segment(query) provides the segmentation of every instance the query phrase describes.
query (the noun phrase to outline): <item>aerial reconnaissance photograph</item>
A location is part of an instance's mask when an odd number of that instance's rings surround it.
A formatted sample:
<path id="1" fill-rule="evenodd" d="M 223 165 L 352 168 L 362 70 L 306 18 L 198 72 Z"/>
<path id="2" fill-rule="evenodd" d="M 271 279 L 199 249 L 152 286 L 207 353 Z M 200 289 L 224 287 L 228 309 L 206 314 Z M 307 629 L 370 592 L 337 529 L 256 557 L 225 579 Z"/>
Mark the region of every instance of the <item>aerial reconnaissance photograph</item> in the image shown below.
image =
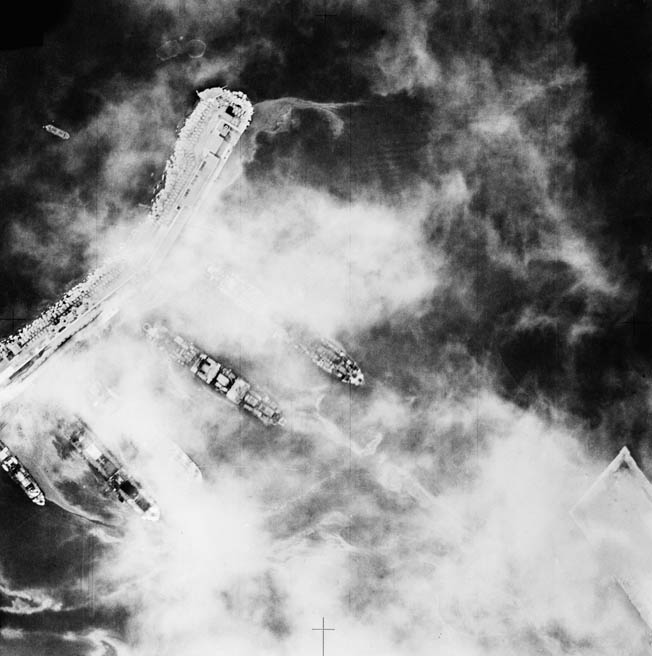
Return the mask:
<path id="1" fill-rule="evenodd" d="M 0 650 L 1 656 L 563 656 L 644 656 L 652 650 L 652 4 L 641 0 L 269 0 L 66 0 L 7 16 L 0 32 Z"/>

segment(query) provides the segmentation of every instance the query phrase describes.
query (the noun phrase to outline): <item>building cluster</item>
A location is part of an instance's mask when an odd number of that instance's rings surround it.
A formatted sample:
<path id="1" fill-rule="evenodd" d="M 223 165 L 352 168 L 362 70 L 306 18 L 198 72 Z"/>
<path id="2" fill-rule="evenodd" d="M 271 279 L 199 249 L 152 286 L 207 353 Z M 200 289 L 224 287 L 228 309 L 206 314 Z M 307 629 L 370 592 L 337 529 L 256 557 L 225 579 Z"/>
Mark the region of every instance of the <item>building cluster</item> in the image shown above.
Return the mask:
<path id="1" fill-rule="evenodd" d="M 150 257 L 137 266 L 130 264 L 124 247 L 119 256 L 96 269 L 37 318 L 0 343 L 0 386 L 12 384 L 33 374 L 34 366 L 54 354 L 62 344 L 99 316 L 108 299 L 129 281 L 131 288 L 150 270 L 150 263 L 156 258 L 163 259 L 189 219 L 196 213 L 213 182 L 217 179 L 234 147 L 251 120 L 253 108 L 244 94 L 219 88 L 199 92 L 199 102 L 180 130 L 173 154 L 166 166 L 163 181 L 152 203 L 148 226 L 153 235 Z M 283 426 L 286 420 L 277 402 L 266 392 L 254 386 L 233 368 L 204 352 L 183 336 L 172 334 L 165 324 L 158 322 L 144 325 L 145 336 L 171 359 L 184 368 L 201 384 L 257 419 L 265 426 Z M 94 471 L 117 496 L 148 519 L 158 519 L 159 511 L 155 502 L 102 444 L 85 423 L 78 419 L 69 427 L 70 443 Z M 299 337 L 300 331 L 277 326 L 279 334 L 323 370 L 347 383 L 358 385 L 363 382 L 362 372 L 341 346 L 330 340 L 315 336 Z M 208 273 L 225 296 L 254 314 L 268 308 L 261 291 L 228 271 L 212 267 Z M 3 467 L 35 503 L 44 498 L 34 480 L 12 454 L 1 452 Z M 201 473 L 193 461 L 173 444 L 167 455 L 194 479 L 201 480 Z M 114 297 L 112 303 L 124 302 L 125 296 Z"/>
<path id="2" fill-rule="evenodd" d="M 146 519 L 153 521 L 159 520 L 160 512 L 154 500 L 147 493 L 139 483 L 134 479 L 119 465 L 117 460 L 99 441 L 86 424 L 77 418 L 70 428 L 70 443 L 84 459 L 95 473 L 106 483 L 108 488 L 116 494 L 120 502 L 126 502 Z"/>
<path id="3" fill-rule="evenodd" d="M 166 223 L 172 220 L 195 188 L 202 187 L 202 179 L 214 178 L 220 171 L 238 140 L 250 122 L 253 110 L 245 95 L 239 92 L 211 89 L 199 93 L 199 102 L 179 131 L 174 150 L 166 166 L 163 177 L 152 203 L 150 215 L 153 220 Z M 217 171 L 206 171 L 208 163 L 219 166 Z"/>
<path id="4" fill-rule="evenodd" d="M 104 264 L 93 271 L 82 281 L 65 293 L 62 298 L 49 307 L 37 318 L 23 327 L 16 333 L 0 341 L 0 368 L 25 350 L 55 336 L 71 325 L 94 306 L 101 298 L 101 292 L 109 286 L 120 275 L 122 268 L 119 261 L 112 261 Z"/>

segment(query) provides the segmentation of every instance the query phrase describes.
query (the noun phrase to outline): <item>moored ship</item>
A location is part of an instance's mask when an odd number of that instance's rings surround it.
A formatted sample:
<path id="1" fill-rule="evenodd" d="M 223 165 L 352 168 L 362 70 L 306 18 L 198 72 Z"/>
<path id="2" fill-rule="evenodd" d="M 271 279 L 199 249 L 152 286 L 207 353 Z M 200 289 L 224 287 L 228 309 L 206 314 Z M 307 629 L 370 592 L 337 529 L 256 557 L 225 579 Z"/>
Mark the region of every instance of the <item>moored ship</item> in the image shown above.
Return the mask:
<path id="1" fill-rule="evenodd" d="M 45 505 L 45 497 L 43 492 L 27 469 L 22 464 L 19 460 L 1 440 L 0 442 L 0 466 L 9 476 L 23 491 L 30 500 L 35 504 L 41 506 Z"/>
<path id="2" fill-rule="evenodd" d="M 262 291 L 224 267 L 212 265 L 207 268 L 207 275 L 216 285 L 220 292 L 238 307 L 264 321 L 273 323 L 275 329 L 274 334 L 308 357 L 314 364 L 327 373 L 337 378 L 344 383 L 359 386 L 364 383 L 364 375 L 357 363 L 351 358 L 342 345 L 331 339 L 312 334 L 294 327 L 286 327 L 274 317 L 270 301 Z"/>
<path id="3" fill-rule="evenodd" d="M 156 522 L 160 517 L 160 512 L 158 507 L 151 497 L 146 493 L 142 486 L 127 474 L 117 463 L 115 457 L 102 447 L 88 426 L 78 419 L 71 428 L 70 443 L 80 454 L 96 474 L 105 481 L 109 489 L 116 494 L 120 502 L 126 502 L 145 519 Z"/>
<path id="4" fill-rule="evenodd" d="M 283 425 L 285 420 L 277 403 L 267 394 L 255 388 L 231 368 L 219 362 L 179 335 L 175 336 L 161 323 L 151 324 L 145 323 L 142 329 L 149 340 L 166 353 L 168 357 L 190 371 L 195 377 L 214 391 L 219 393 L 232 403 L 252 414 L 266 426 Z"/>
<path id="5" fill-rule="evenodd" d="M 289 329 L 288 333 L 292 346 L 309 357 L 314 364 L 327 373 L 338 378 L 341 382 L 356 386 L 364 385 L 364 375 L 357 363 L 352 359 L 340 344 L 330 339 L 313 335 L 302 335 L 295 329 Z"/>

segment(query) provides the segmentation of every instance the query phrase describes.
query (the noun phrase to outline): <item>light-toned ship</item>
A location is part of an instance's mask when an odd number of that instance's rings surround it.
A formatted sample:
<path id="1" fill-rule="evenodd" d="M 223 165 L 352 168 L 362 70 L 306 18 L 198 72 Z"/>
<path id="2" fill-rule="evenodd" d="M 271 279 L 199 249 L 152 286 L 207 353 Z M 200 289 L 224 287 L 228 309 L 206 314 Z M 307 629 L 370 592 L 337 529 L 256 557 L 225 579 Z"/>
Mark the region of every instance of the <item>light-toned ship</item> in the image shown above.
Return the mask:
<path id="1" fill-rule="evenodd" d="M 357 363 L 348 355 L 343 346 L 331 339 L 319 336 L 302 333 L 297 329 L 290 329 L 288 333 L 293 347 L 308 356 L 314 364 L 327 373 L 338 378 L 341 382 L 356 386 L 364 385 L 364 375 Z"/>
<path id="2" fill-rule="evenodd" d="M 71 445 L 76 449 L 97 475 L 105 481 L 109 489 L 113 491 L 121 502 L 126 502 L 145 519 L 156 522 L 160 517 L 160 511 L 153 499 L 145 492 L 141 485 L 128 475 L 117 463 L 117 459 L 104 447 L 100 443 L 89 427 L 78 418 L 72 425 L 69 440 Z"/>
<path id="3" fill-rule="evenodd" d="M 86 279 L 72 288 L 59 300 L 44 311 L 39 317 L 23 327 L 16 333 L 0 341 L 0 386 L 23 379 L 45 361 L 70 338 L 98 317 L 101 313 L 103 301 L 115 291 L 115 286 L 123 271 L 121 264 L 113 260 L 89 273 Z"/>
<path id="4" fill-rule="evenodd" d="M 274 334 L 308 357 L 314 364 L 327 373 L 338 378 L 341 382 L 357 386 L 364 384 L 364 375 L 357 363 L 348 355 L 343 346 L 334 340 L 316 335 L 292 326 L 286 326 L 274 318 L 273 308 L 268 297 L 259 289 L 241 278 L 223 266 L 212 265 L 207 268 L 207 276 L 227 298 L 237 306 L 274 326 Z"/>
<path id="5" fill-rule="evenodd" d="M 174 442 L 163 436 L 159 436 L 155 441 L 150 439 L 138 440 L 139 446 L 144 443 L 149 453 L 160 454 L 183 476 L 194 483 L 201 483 L 203 479 L 202 472 L 196 463 Z M 89 382 L 86 388 L 91 405 L 95 408 L 101 407 L 110 413 L 119 412 L 120 396 L 109 386 L 100 380 L 95 378 Z"/>
<path id="6" fill-rule="evenodd" d="M 163 323 L 147 324 L 143 325 L 143 330 L 148 339 L 167 354 L 169 358 L 186 368 L 200 381 L 214 391 L 220 394 L 232 403 L 252 414 L 267 426 L 284 424 L 285 420 L 277 403 L 267 394 L 255 388 L 231 368 L 219 362 L 182 337 L 173 335 Z"/>
<path id="7" fill-rule="evenodd" d="M 25 379 L 68 340 L 100 316 L 108 301 L 116 302 L 116 292 L 124 289 L 127 283 L 137 281 L 165 257 L 190 218 L 197 210 L 211 185 L 219 175 L 239 138 L 250 122 L 253 110 L 245 95 L 220 88 L 213 88 L 199 92 L 199 101 L 179 132 L 173 154 L 166 167 L 163 182 L 152 203 L 149 221 L 134 230 L 134 234 L 120 250 L 119 254 L 95 270 L 37 318 L 14 334 L 0 341 L 0 387 Z"/>
<path id="8" fill-rule="evenodd" d="M 175 443 L 170 441 L 165 438 L 161 438 L 161 441 L 156 445 L 156 449 L 161 451 L 166 457 L 172 465 L 176 467 L 182 474 L 186 478 L 192 482 L 197 484 L 203 482 L 203 477 L 200 467 Z"/>
<path id="9" fill-rule="evenodd" d="M 45 505 L 45 497 L 43 492 L 35 480 L 29 472 L 17 458 L 1 440 L 0 442 L 0 466 L 9 476 L 23 491 L 30 500 L 35 504 L 41 506 Z"/>
<path id="10" fill-rule="evenodd" d="M 70 138 L 70 134 L 66 131 L 59 128 L 51 124 L 47 124 L 43 126 L 43 129 L 52 134 L 58 137 L 63 140 L 67 140 Z"/>

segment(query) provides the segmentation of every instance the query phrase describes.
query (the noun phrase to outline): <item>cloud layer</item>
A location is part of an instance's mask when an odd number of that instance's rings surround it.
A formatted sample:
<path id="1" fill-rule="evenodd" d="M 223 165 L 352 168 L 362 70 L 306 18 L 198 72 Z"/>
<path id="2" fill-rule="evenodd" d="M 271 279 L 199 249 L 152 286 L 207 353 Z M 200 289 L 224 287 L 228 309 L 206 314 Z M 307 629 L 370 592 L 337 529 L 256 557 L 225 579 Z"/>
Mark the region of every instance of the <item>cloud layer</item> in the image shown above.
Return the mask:
<path id="1" fill-rule="evenodd" d="M 155 655 L 319 653 L 321 618 L 334 630 L 325 634 L 327 652 L 346 654 L 644 654 L 648 646 L 641 622 L 594 556 L 567 512 L 625 441 L 647 465 L 649 339 L 626 319 L 646 320 L 648 255 L 645 249 L 649 147 L 634 119 L 610 94 L 593 41 L 615 17 L 588 4 L 562 11 L 553 3 L 443 2 L 433 3 L 311 3 L 110 2 L 93 12 L 77 2 L 40 52 L 4 54 L 3 116 L 12 133 L 3 143 L 2 304 L 4 333 L 52 299 L 118 245 L 145 213 L 151 191 L 174 144 L 174 127 L 193 106 L 195 89 L 219 83 L 242 89 L 256 102 L 255 119 L 214 192 L 149 286 L 137 293 L 110 328 L 46 365 L 41 376 L 6 412 L 2 438 L 22 457 L 55 501 L 38 517 L 8 484 L 2 503 L 14 526 L 3 542 L 0 647 L 12 653 Z M 275 395 L 287 415 L 286 429 L 266 430 L 199 388 L 141 338 L 141 324 L 156 315 Z M 162 522 L 147 525 L 120 506 L 66 446 L 66 417 L 77 412 L 162 506 Z M 272 322 L 295 325 L 342 340 L 366 371 L 367 387 L 351 391 L 324 377 L 274 336 Z M 217 263 L 259 287 L 273 312 L 249 315 L 221 296 L 204 271 Z M 639 63 L 621 60 L 618 38 L 645 20 L 630 7 L 618 16 L 610 81 L 625 75 L 624 92 L 634 87 Z M 208 48 L 201 59 L 155 57 L 161 42 L 178 37 L 203 39 Z M 203 483 L 194 482 L 178 463 L 180 448 L 202 469 Z M 72 133 L 65 145 L 39 129 L 50 120 Z M 632 42 L 645 42 L 637 27 Z"/>

